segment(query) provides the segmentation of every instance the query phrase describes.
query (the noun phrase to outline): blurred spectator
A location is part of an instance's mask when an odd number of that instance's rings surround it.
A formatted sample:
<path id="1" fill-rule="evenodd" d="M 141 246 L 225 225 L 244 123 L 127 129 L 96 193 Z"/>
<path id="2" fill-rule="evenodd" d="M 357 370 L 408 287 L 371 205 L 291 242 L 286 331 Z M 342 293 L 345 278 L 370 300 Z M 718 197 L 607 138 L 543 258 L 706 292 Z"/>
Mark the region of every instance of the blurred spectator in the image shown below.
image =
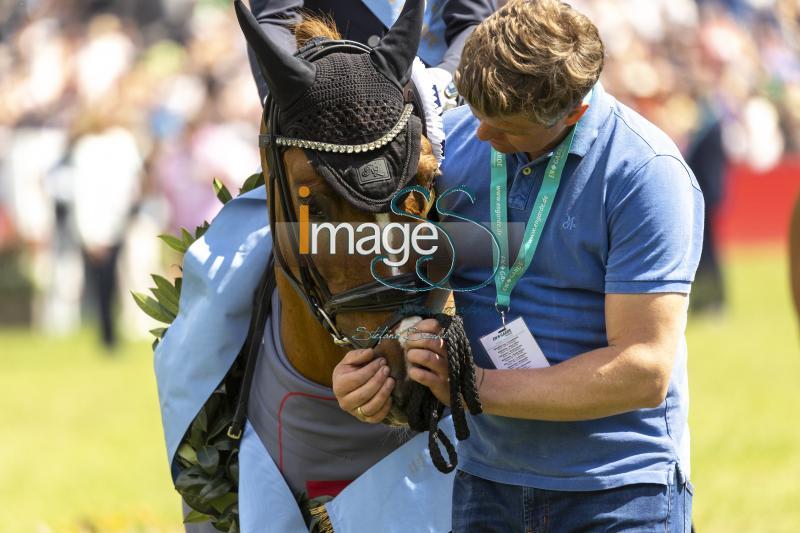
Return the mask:
<path id="1" fill-rule="evenodd" d="M 800 113 L 796 104 L 800 99 L 800 52 L 798 38 L 798 9 L 796 0 L 741 0 L 696 2 L 691 0 L 576 0 L 574 4 L 596 22 L 611 58 L 602 80 L 621 100 L 635 108 L 666 131 L 684 151 L 705 125 L 703 105 L 712 101 L 719 117 L 725 153 L 733 161 L 744 162 L 759 170 L 766 170 L 777 163 L 785 150 L 797 151 L 800 128 Z"/>
<path id="2" fill-rule="evenodd" d="M 686 161 L 695 175 L 704 194 L 705 202 L 705 211 L 703 245 L 692 293 L 691 308 L 692 312 L 710 312 L 719 313 L 723 311 L 725 300 L 725 293 L 718 247 L 715 235 L 716 217 L 724 195 L 724 180 L 727 169 L 727 156 L 723 146 L 721 121 L 706 105 L 703 110 L 704 125 L 698 129 L 694 140 L 687 149 Z"/>
<path id="3" fill-rule="evenodd" d="M 113 303 L 115 298 L 117 261 L 124 238 L 140 193 L 142 168 L 142 157 L 133 134 L 114 115 L 112 109 L 90 110 L 83 116 L 71 155 L 73 190 L 73 207 L 86 270 L 86 285 L 93 293 L 101 326 L 102 342 L 107 349 L 114 348 L 116 341 L 113 317 Z"/>

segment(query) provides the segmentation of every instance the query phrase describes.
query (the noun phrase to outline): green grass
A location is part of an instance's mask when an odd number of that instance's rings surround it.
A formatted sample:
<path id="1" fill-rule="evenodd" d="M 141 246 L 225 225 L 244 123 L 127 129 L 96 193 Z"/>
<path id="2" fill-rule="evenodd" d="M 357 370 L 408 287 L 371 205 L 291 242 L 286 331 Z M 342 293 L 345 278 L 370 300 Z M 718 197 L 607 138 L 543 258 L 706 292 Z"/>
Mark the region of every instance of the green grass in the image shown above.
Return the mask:
<path id="1" fill-rule="evenodd" d="M 114 359 L 103 355 L 88 332 L 69 339 L 49 339 L 21 331 L 0 331 L 0 532 L 180 532 L 179 500 L 170 485 L 160 424 L 149 344 L 126 345 Z M 693 477 L 695 488 L 695 520 L 699 532 L 800 532 L 800 356 L 798 331 L 791 311 L 785 257 L 780 249 L 738 251 L 732 255 L 726 272 L 732 307 L 724 317 L 693 319 L 689 327 Z"/>
<path id="2" fill-rule="evenodd" d="M 161 429 L 151 352 L 148 343 L 128 345 L 112 358 L 107 356 L 97 347 L 94 336 L 87 332 L 73 338 L 58 340 L 17 332 L 0 332 L 0 479 L 0 532 L 147 532 L 180 531 L 180 499 L 171 487 Z"/>
<path id="3" fill-rule="evenodd" d="M 726 271 L 731 305 L 725 317 L 692 321 L 688 329 L 693 469 L 692 476 L 695 487 L 694 516 L 699 532 L 799 532 L 800 525 L 800 338 L 790 299 L 787 262 L 783 251 L 774 249 L 753 249 L 732 254 Z"/>

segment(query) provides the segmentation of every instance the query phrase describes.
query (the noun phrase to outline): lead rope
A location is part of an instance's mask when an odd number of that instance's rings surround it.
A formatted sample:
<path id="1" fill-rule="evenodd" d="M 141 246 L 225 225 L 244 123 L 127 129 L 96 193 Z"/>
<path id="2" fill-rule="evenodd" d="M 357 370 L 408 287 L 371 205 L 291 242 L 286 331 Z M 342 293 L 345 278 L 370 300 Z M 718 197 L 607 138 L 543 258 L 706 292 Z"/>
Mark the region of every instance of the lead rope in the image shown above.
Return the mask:
<path id="1" fill-rule="evenodd" d="M 462 317 L 443 314 L 432 314 L 428 312 L 423 314 L 436 319 L 443 327 L 442 337 L 447 352 L 451 411 L 457 439 L 464 440 L 470 436 L 465 413 L 465 405 L 471 414 L 476 415 L 483 412 L 477 388 L 475 384 L 475 369 L 470 345 L 463 326 Z M 446 407 L 424 386 L 412 381 L 407 412 L 409 428 L 419 432 L 429 431 L 428 447 L 433 464 L 441 473 L 448 473 L 454 470 L 458 463 L 457 454 L 453 444 L 438 425 Z M 448 460 L 443 457 L 441 447 L 447 452 Z"/>

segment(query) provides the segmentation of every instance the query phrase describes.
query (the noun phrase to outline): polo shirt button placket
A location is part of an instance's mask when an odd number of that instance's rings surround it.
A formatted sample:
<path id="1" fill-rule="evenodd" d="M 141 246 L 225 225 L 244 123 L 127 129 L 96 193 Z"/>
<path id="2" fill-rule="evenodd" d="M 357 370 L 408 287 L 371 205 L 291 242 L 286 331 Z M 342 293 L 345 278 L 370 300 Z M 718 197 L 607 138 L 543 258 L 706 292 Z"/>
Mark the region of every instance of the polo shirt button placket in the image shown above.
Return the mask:
<path id="1" fill-rule="evenodd" d="M 529 178 L 533 175 L 533 165 L 528 165 L 517 171 L 516 178 L 514 182 L 511 186 L 508 198 L 508 207 L 512 209 L 521 210 L 525 209 L 531 189 L 533 185 Z"/>

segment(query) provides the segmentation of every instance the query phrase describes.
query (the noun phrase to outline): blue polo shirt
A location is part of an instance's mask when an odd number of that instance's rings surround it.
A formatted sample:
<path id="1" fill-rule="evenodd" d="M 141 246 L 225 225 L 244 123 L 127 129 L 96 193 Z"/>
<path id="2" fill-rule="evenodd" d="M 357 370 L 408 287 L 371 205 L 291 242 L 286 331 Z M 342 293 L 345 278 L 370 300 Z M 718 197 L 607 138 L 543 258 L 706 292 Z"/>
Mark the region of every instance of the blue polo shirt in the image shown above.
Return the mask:
<path id="1" fill-rule="evenodd" d="M 511 294 L 510 318 L 522 317 L 552 366 L 590 350 L 607 346 L 603 301 L 607 293 L 689 293 L 701 252 L 704 202 L 698 184 L 673 142 L 652 124 L 605 92 L 598 83 L 589 108 L 579 124 L 558 191 L 532 263 Z M 471 438 L 459 444 L 460 467 L 467 472 L 493 481 L 553 490 L 580 491 L 604 489 L 634 483 L 668 483 L 676 467 L 683 476 L 689 473 L 688 396 L 685 341 L 680 343 L 666 400 L 658 408 L 644 409 L 600 419 L 576 422 L 546 422 L 485 415 L 470 417 Z M 446 156 L 437 188 L 440 194 L 455 186 L 466 186 L 474 195 L 474 203 L 463 193 L 453 193 L 442 198 L 441 205 L 454 214 L 489 227 L 490 145 L 475 138 L 478 121 L 466 106 L 445 114 Z M 550 155 L 531 162 L 524 153 L 507 156 L 509 240 L 510 261 L 515 258 Z M 453 287 L 475 287 L 492 274 L 492 238 L 474 224 L 445 215 L 444 220 L 454 243 L 456 267 L 450 280 Z M 477 365 L 494 368 L 478 338 L 500 326 L 493 281 L 481 289 L 454 293 L 457 309 L 462 314 Z"/>

